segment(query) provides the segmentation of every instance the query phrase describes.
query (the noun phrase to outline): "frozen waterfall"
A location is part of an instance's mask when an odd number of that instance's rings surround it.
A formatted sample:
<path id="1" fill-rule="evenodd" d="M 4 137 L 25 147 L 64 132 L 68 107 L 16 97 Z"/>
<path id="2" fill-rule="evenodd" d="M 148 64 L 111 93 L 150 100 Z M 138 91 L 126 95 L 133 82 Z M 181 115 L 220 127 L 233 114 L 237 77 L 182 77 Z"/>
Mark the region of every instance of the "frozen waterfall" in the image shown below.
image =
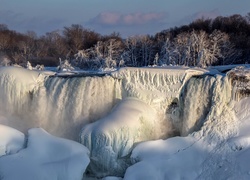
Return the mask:
<path id="1" fill-rule="evenodd" d="M 229 123 L 233 123 L 233 114 L 230 108 L 230 101 L 249 95 L 249 86 L 241 86 L 249 81 L 236 71 L 232 71 L 226 75 L 210 74 L 208 70 L 196 68 L 177 67 L 161 68 L 122 68 L 112 73 L 102 76 L 72 76 L 68 75 L 60 77 L 53 73 L 27 70 L 22 68 L 12 67 L 0 67 L 0 118 L 0 124 L 7 125 L 26 133 L 29 128 L 40 127 L 54 135 L 80 141 L 84 145 L 89 148 L 91 161 L 88 169 L 92 174 L 102 177 L 109 175 L 123 175 L 127 167 L 132 163 L 129 156 L 136 145 L 143 141 L 165 138 L 175 135 L 185 136 L 195 131 L 209 134 L 208 124 L 223 118 L 225 114 L 232 113 Z M 220 130 L 215 127 L 212 131 L 220 138 Z M 207 127 L 206 131 L 202 131 L 203 127 Z"/>
<path id="2" fill-rule="evenodd" d="M 121 97 L 120 92 L 120 81 L 109 76 L 99 77 L 59 77 L 52 75 L 49 76 L 45 74 L 20 68 L 10 67 L 0 69 L 0 86 L 1 90 L 0 97 L 0 114 L 8 117 L 8 121 L 0 122 L 25 132 L 30 128 L 35 127 L 42 127 L 54 135 L 73 139 L 77 139 L 81 128 L 84 125 L 94 121 L 106 115 Z"/>

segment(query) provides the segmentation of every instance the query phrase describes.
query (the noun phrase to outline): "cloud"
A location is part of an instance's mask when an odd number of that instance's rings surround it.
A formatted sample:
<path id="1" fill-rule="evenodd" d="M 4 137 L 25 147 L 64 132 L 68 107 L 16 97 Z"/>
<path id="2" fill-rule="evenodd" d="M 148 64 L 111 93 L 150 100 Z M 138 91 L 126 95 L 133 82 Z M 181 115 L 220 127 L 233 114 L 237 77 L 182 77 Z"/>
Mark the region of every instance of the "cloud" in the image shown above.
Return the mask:
<path id="1" fill-rule="evenodd" d="M 119 26 L 124 25 L 122 26 L 140 25 L 144 25 L 153 23 L 162 22 L 166 19 L 167 15 L 167 13 L 154 13 L 156 12 L 148 13 L 137 13 L 123 14 L 116 12 L 102 12 L 88 22 L 88 24 L 92 25 L 111 26 Z"/>
<path id="2" fill-rule="evenodd" d="M 124 37 L 135 35 L 147 34 L 151 34 L 152 35 L 164 29 L 166 29 L 167 20 L 169 15 L 165 12 L 158 12 L 142 13 L 138 12 L 134 13 L 127 13 L 125 14 L 123 13 L 106 11 L 99 14 L 85 23 L 85 26 L 98 32 L 102 34 L 109 34 L 113 32 L 118 32 Z"/>
<path id="3" fill-rule="evenodd" d="M 31 17 L 23 15 L 25 14 L 20 13 L 16 13 L 12 11 L 1 11 L 0 9 L 0 25 L 1 23 L 7 25 L 9 29 L 15 30 L 19 32 L 25 32 L 30 31 L 28 30 L 34 31 L 40 35 L 44 34 L 44 33 L 52 31 L 62 27 L 65 25 L 67 25 L 65 20 L 60 18 L 53 18 L 53 19 L 37 16 L 33 16 Z"/>

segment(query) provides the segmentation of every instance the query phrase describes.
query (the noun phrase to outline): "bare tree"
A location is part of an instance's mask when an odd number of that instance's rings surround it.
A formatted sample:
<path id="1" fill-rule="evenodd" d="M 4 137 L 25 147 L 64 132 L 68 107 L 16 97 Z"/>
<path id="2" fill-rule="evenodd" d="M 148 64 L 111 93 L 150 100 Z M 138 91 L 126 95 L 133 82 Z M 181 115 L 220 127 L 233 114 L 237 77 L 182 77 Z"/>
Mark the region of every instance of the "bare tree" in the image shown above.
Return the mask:
<path id="1" fill-rule="evenodd" d="M 126 39 L 125 44 L 125 50 L 122 55 L 123 59 L 128 66 L 137 66 L 139 65 L 138 62 L 139 53 L 140 53 L 138 46 L 139 48 L 139 43 L 140 43 L 139 39 L 136 35 L 135 37 L 130 37 Z"/>
<path id="2" fill-rule="evenodd" d="M 77 52 L 79 50 L 83 49 L 84 32 L 84 30 L 82 26 L 80 25 L 74 24 L 70 26 L 72 27 L 64 27 L 64 29 L 63 33 L 65 37 L 65 38 L 70 50 L 74 51 L 72 52 Z"/>
<path id="3" fill-rule="evenodd" d="M 155 53 L 153 40 L 147 35 L 143 35 L 145 36 L 139 36 L 140 47 L 141 63 L 142 66 L 146 66 L 150 65 L 151 61 L 152 63 L 154 58 Z"/>

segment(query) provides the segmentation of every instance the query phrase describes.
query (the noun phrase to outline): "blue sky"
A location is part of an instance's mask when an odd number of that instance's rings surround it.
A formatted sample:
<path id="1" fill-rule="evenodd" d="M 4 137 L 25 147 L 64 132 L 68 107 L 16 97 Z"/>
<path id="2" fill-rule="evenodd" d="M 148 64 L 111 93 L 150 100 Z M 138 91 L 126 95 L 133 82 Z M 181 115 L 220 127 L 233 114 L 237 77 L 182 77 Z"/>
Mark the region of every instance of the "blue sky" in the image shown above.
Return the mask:
<path id="1" fill-rule="evenodd" d="M 63 29 L 64 26 L 69 26 L 72 24 L 80 24 L 84 27 L 94 30 L 102 34 L 109 34 L 113 32 L 120 32 L 123 37 L 138 34 L 153 34 L 167 28 L 187 24 L 199 17 L 215 17 L 219 15 L 226 16 L 238 13 L 236 14 L 246 15 L 250 10 L 250 0 L 0 0 L 0 24 L 7 24 L 9 28 L 22 32 L 30 30 L 34 31 L 41 35 L 54 30 Z"/>

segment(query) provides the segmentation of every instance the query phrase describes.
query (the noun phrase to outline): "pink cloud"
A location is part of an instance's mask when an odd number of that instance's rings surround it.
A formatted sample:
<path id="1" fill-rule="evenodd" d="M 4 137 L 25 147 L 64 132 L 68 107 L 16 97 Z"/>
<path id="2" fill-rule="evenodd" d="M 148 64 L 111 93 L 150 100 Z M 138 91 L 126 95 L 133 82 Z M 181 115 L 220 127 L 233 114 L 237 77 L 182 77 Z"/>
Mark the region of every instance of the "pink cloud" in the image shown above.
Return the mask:
<path id="1" fill-rule="evenodd" d="M 110 25 L 117 24 L 117 21 L 118 23 L 121 15 L 118 13 L 104 12 L 102 13 L 101 13 L 96 17 L 93 19 L 93 22 L 97 23 L 106 24 Z"/>
<path id="2" fill-rule="evenodd" d="M 165 13 L 137 13 L 123 14 L 115 12 L 104 12 L 102 13 L 101 13 L 91 20 L 90 21 L 91 24 L 108 25 L 138 25 L 147 24 L 155 22 L 160 22 L 164 20 L 167 16 L 167 14 Z"/>

